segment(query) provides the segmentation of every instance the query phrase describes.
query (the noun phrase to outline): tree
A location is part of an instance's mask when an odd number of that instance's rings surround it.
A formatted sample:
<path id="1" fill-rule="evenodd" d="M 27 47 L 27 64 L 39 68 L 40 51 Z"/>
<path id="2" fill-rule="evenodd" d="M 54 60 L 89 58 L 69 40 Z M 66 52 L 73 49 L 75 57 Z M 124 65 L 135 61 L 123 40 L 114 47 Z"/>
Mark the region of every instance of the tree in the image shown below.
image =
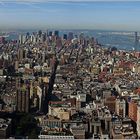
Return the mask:
<path id="1" fill-rule="evenodd" d="M 15 135 L 18 136 L 27 136 L 31 139 L 35 139 L 35 138 L 37 139 L 38 138 L 39 130 L 38 125 L 37 127 L 37 122 L 34 117 L 30 114 L 28 114 L 18 113 L 13 121 L 13 126 L 15 127 L 13 127 L 15 130 Z"/>

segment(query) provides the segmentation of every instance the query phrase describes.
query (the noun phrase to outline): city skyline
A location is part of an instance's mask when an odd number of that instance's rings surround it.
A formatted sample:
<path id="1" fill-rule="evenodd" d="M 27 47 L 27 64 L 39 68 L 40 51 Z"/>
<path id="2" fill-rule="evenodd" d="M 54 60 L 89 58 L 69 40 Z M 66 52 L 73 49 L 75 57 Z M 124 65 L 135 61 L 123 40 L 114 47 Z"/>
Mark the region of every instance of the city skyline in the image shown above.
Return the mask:
<path id="1" fill-rule="evenodd" d="M 139 17 L 140 7 L 140 0 L 135 2 L 123 0 L 116 1 L 110 0 L 0 0 L 0 115 L 0 139 L 63 139 L 71 140 L 80 139 L 140 139 L 140 26 L 140 21 Z"/>
<path id="2" fill-rule="evenodd" d="M 38 28 L 45 29 L 49 28 L 72 29 L 88 29 L 119 30 L 136 31 L 140 31 L 140 19 L 138 19 L 140 10 L 139 8 L 140 6 L 140 1 L 131 1 L 121 0 L 117 1 L 109 0 L 99 0 L 98 2 L 95 0 L 76 0 L 75 2 L 72 0 L 68 1 L 64 0 L 55 0 L 51 1 L 47 0 L 40 0 L 42 1 L 36 0 L 24 0 L 20 1 L 16 0 L 6 0 L 4 1 L 0 0 L 0 17 L 1 21 L 0 25 L 0 29 L 33 29 Z"/>

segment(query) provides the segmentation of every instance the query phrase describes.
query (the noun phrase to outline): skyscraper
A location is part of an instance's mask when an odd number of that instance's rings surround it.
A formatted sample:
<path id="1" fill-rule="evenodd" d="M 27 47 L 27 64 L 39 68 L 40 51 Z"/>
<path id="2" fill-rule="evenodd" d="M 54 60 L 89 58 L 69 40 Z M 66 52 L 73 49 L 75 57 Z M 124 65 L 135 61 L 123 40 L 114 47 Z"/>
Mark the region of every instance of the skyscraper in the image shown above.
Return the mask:
<path id="1" fill-rule="evenodd" d="M 16 97 L 16 101 L 17 111 L 21 112 L 25 112 L 28 113 L 29 111 L 29 105 L 30 93 L 29 86 L 26 84 L 22 82 L 24 81 L 20 81 L 20 86 L 17 91 Z"/>
<path id="2" fill-rule="evenodd" d="M 26 41 L 27 40 L 26 35 L 19 35 L 19 44 L 24 44 Z"/>
<path id="3" fill-rule="evenodd" d="M 67 40 L 67 34 L 64 34 L 63 37 L 63 39 Z"/>
<path id="4" fill-rule="evenodd" d="M 68 40 L 72 41 L 71 40 L 73 39 L 73 34 L 74 33 L 70 32 L 68 34 Z"/>
<path id="5" fill-rule="evenodd" d="M 21 61 L 23 60 L 23 54 L 24 56 L 23 52 L 24 54 L 23 50 L 24 52 L 23 48 L 19 48 L 18 51 L 18 60 Z"/>
<path id="6" fill-rule="evenodd" d="M 4 44 L 5 42 L 5 37 L 0 37 L 0 44 Z"/>
<path id="7" fill-rule="evenodd" d="M 45 42 L 47 38 L 47 34 L 45 33 L 43 33 L 42 36 L 42 42 Z"/>
<path id="8" fill-rule="evenodd" d="M 39 39 L 41 37 L 42 33 L 42 31 L 40 29 L 38 32 Z"/>
<path id="9" fill-rule="evenodd" d="M 137 52 L 138 49 L 139 39 L 138 38 L 138 34 L 139 33 L 135 32 L 135 46 L 134 47 Z"/>
<path id="10" fill-rule="evenodd" d="M 57 38 L 59 35 L 59 31 L 55 30 L 57 31 L 54 31 L 54 34 Z"/>
<path id="11" fill-rule="evenodd" d="M 22 42 L 22 35 L 19 35 L 19 39 L 17 40 L 19 40 L 19 44 L 23 43 Z"/>
<path id="12" fill-rule="evenodd" d="M 40 108 L 43 113 L 44 111 L 45 115 L 48 111 L 48 102 L 50 97 L 48 93 L 48 87 L 49 89 L 48 85 L 49 86 L 48 84 L 50 83 L 43 82 L 41 85 L 41 93 L 42 91 L 41 95 L 41 99 L 40 97 L 41 102 L 40 105 L 41 103 L 41 108 Z"/>
<path id="13" fill-rule="evenodd" d="M 49 34 L 49 36 L 52 36 L 52 31 L 50 31 Z"/>

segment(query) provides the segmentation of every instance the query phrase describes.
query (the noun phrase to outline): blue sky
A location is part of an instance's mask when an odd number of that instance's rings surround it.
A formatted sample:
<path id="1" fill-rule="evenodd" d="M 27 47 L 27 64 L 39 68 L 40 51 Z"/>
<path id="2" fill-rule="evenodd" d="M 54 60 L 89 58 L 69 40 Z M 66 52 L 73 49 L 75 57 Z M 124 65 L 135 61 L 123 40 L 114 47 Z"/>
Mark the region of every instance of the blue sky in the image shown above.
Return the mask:
<path id="1" fill-rule="evenodd" d="M 71 1 L 63 0 L 26 0 L 0 0 L 0 29 L 27 29 L 25 28 L 32 29 L 38 28 L 45 29 L 49 28 L 72 29 L 92 29 L 115 30 L 121 30 L 140 31 L 140 1 L 129 1 L 125 0 L 125 1 L 98 0 L 99 1 L 91 0 L 69 0 Z"/>

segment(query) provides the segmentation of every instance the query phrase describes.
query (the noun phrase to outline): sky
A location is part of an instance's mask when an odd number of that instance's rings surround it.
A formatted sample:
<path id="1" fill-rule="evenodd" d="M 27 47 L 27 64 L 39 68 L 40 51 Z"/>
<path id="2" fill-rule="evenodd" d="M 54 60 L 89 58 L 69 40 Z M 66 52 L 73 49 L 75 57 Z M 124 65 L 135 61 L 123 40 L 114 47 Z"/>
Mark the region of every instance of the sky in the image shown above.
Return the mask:
<path id="1" fill-rule="evenodd" d="M 0 29 L 57 29 L 90 29 L 113 30 L 119 30 L 136 31 L 140 31 L 140 0 L 135 1 L 127 0 L 116 0 L 118 1 L 110 0 L 0 0 Z"/>

